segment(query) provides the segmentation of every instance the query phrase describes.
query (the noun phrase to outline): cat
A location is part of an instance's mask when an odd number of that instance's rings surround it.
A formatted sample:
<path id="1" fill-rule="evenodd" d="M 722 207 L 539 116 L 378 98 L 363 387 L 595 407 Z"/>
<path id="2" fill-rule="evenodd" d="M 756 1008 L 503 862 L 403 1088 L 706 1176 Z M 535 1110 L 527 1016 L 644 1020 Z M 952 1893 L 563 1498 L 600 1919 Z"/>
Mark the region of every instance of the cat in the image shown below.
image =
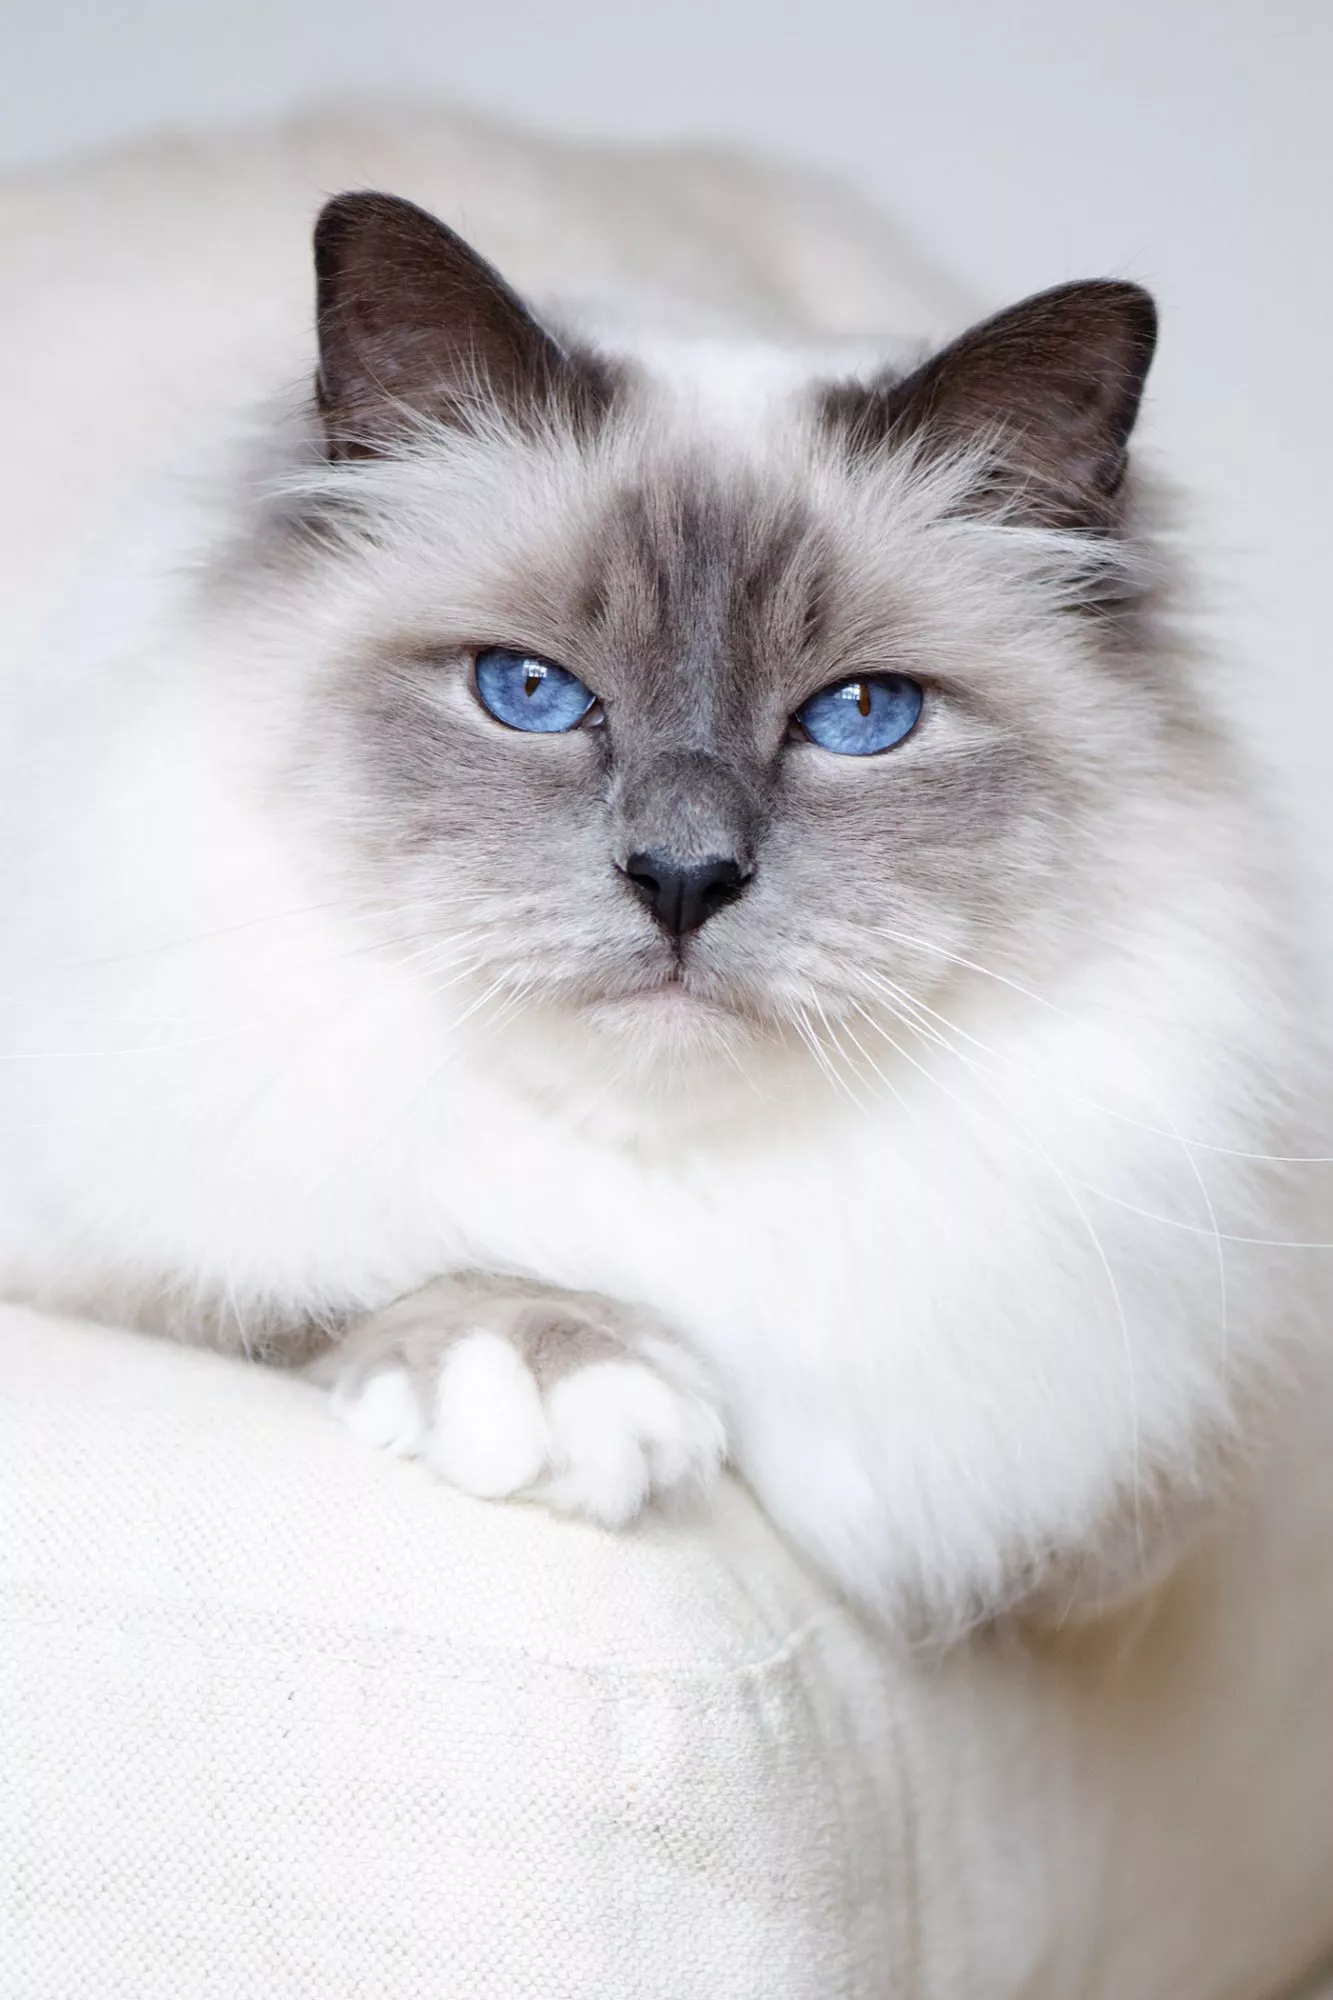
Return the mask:
<path id="1" fill-rule="evenodd" d="M 482 1497 L 536 1499 L 615 1527 L 734 1466 L 785 1533 L 876 1615 L 946 1635 L 1025 1604 L 1098 1605 L 1166 1568 L 1294 1383 L 1324 1303 L 1315 1277 L 1274 1246 L 1309 1236 L 1297 1158 L 1313 1146 L 1308 990 L 1270 831 L 1206 692 L 1168 497 L 1130 451 L 1157 333 L 1149 294 L 1120 279 L 1065 283 L 922 347 L 936 294 L 851 202 L 727 161 L 546 147 L 463 122 L 347 129 L 330 119 L 276 137 L 162 150 L 9 189 L 5 385 L 9 452 L 0 1288 L 6 1295 L 310 1368 L 351 1430 Z M 522 290 L 403 186 L 449 197 L 451 171 L 542 280 Z M 314 222 L 312 297 L 295 221 L 367 151 L 393 170 L 399 185 L 332 194 Z M 875 339 L 865 314 L 906 302 Z"/>

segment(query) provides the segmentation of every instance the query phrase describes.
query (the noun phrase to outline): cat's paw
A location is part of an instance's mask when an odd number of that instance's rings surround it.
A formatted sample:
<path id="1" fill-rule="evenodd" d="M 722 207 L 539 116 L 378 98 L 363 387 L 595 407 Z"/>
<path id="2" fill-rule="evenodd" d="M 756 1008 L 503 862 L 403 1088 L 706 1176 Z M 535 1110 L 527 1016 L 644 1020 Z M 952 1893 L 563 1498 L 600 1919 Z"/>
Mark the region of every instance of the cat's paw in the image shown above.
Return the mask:
<path id="1" fill-rule="evenodd" d="M 515 1281 L 461 1278 L 439 1281 L 355 1328 L 320 1368 L 332 1382 L 334 1409 L 355 1435 L 371 1445 L 425 1462 L 451 1483 L 476 1497 L 532 1499 L 615 1527 L 629 1522 L 649 1498 L 709 1484 L 726 1454 L 723 1426 L 701 1368 L 644 1314 L 594 1295 L 558 1292 Z"/>

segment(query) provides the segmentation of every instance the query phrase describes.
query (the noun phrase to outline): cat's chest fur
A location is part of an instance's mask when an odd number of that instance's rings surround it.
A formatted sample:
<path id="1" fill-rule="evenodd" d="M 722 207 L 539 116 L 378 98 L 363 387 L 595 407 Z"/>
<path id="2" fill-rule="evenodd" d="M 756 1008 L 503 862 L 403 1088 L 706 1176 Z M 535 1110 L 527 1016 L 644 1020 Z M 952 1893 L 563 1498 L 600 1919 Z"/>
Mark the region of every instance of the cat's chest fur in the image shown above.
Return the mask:
<path id="1" fill-rule="evenodd" d="M 992 1026 L 986 1084 L 933 1060 L 899 1077 L 895 1096 L 871 1072 L 845 1070 L 846 1090 L 771 1100 L 735 1078 L 706 1121 L 639 1115 L 632 1134 L 557 1093 L 531 1090 L 481 1034 L 442 1035 L 437 997 L 333 928 L 305 932 L 275 999 L 273 953 L 222 948 L 203 982 L 214 1028 L 137 1060 L 122 1055 L 67 1074 L 61 1107 L 96 1136 L 82 1155 L 64 1138 L 23 1181 L 37 1218 L 53 1224 L 37 1286 L 77 1302 L 83 1256 L 92 1306 L 108 1288 L 147 1320 L 183 1270 L 223 1341 L 275 1321 L 299 1340 L 304 1315 L 336 1319 L 375 1310 L 450 1271 L 492 1270 L 648 1304 L 704 1359 L 721 1386 L 735 1454 L 776 1515 L 844 1575 L 869 1574 L 881 1560 L 884 1521 L 915 1522 L 931 1481 L 961 1506 L 1003 1481 L 1015 1522 L 1047 1515 L 1073 1472 L 1103 1492 L 1116 1480 L 1127 1423 L 1145 1454 L 1163 1447 L 1205 1318 L 1216 1312 L 1215 1247 L 1179 1144 L 1092 1111 L 1115 1040 L 1070 1031 L 1065 1091 L 1035 1093 L 1021 1078 L 1035 1045 Z M 1229 1335 L 1242 1356 L 1262 1331 L 1233 1252 Z M 1178 1220 L 1150 1265 L 1137 1253 L 1137 1213 L 1151 1201 Z M 119 1018 L 166 1007 L 160 972 L 134 999 L 122 985 Z M 267 993 L 270 1020 L 235 1014 L 245 994 Z M 1050 1076 L 1060 1032 L 1033 1028 Z"/>

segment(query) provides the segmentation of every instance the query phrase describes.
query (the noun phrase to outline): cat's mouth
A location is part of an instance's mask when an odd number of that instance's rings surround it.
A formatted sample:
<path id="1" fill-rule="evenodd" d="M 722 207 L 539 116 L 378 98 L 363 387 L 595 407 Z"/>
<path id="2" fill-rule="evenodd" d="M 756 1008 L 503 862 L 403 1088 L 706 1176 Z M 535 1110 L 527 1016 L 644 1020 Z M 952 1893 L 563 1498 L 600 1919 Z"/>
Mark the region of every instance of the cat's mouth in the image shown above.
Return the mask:
<path id="1" fill-rule="evenodd" d="M 705 997 L 689 985 L 678 971 L 664 981 L 618 994 L 600 1003 L 598 1007 L 624 1007 L 647 1018 L 668 1018 L 677 1015 L 683 1018 L 700 1018 L 713 1015 L 723 1018 L 734 1018 L 736 1010 L 721 1003 L 715 997 Z"/>
<path id="2" fill-rule="evenodd" d="M 687 1053 L 691 1049 L 716 1049 L 720 1040 L 732 1040 L 750 1024 L 744 1010 L 712 993 L 702 993 L 679 962 L 668 974 L 654 982 L 606 996 L 593 1003 L 589 1013 L 595 1027 L 662 1047 L 664 1053 Z"/>

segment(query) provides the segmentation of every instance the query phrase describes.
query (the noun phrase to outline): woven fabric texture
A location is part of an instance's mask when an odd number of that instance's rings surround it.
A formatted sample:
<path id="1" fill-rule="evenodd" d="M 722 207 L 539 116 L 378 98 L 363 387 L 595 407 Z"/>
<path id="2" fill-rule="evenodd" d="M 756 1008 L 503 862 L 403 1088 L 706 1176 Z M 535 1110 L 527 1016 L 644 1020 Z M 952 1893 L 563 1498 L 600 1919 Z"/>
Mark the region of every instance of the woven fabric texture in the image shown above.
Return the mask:
<path id="1" fill-rule="evenodd" d="M 619 1538 L 526 1509 L 475 1504 L 345 1438 L 304 1384 L 143 1338 L 0 1314 L 0 1994 L 9 2000 L 757 2000 L 1269 2000 L 1333 1939 L 1333 1496 L 1314 1437 L 1271 1496 L 1147 1616 L 1038 1646 L 983 1639 L 945 1661 L 912 1658 L 827 1596 L 732 1485 L 699 1518 L 656 1519 Z"/>

